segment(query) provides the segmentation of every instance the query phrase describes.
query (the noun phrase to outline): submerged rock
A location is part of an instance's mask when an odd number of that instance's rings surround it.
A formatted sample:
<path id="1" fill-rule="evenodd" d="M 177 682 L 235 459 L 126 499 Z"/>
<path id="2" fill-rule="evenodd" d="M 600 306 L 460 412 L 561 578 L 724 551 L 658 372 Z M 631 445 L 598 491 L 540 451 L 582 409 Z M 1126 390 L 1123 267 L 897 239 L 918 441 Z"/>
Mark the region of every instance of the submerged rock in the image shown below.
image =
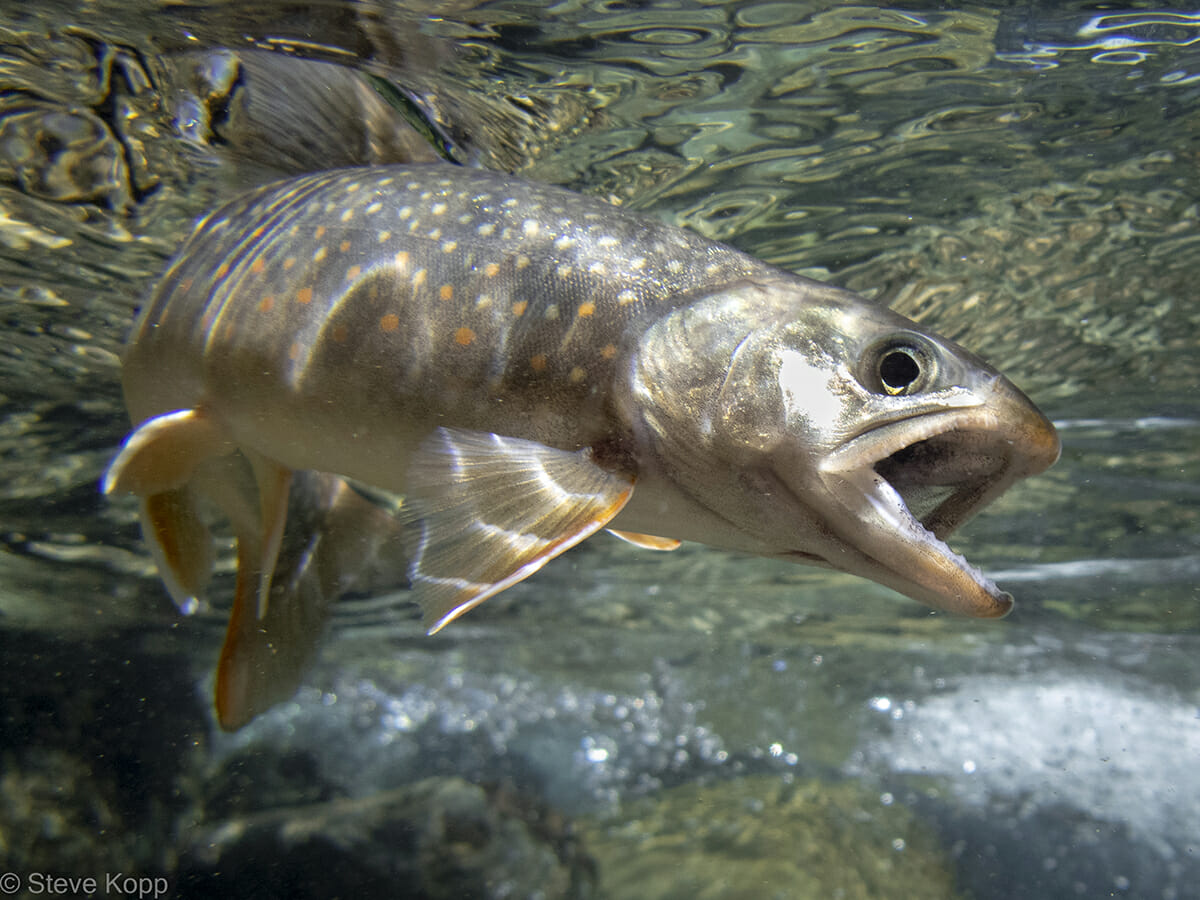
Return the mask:
<path id="1" fill-rule="evenodd" d="M 489 791 L 454 777 L 434 778 L 360 798 L 343 798 L 300 807 L 287 807 L 236 817 L 198 835 L 181 860 L 176 888 L 178 898 L 250 896 L 262 897 L 323 898 L 335 896 L 437 898 L 582 898 L 592 896 L 593 876 L 589 860 L 578 850 L 558 817 L 540 811 L 505 791 Z"/>
<path id="2" fill-rule="evenodd" d="M 589 849 L 599 864 L 601 893 L 608 898 L 715 900 L 753 896 L 761 898 L 923 898 L 927 900 L 956 897 L 949 865 L 930 830 L 915 819 L 907 809 L 853 782 L 831 783 L 814 779 L 783 780 L 769 776 L 752 776 L 709 784 L 692 783 L 668 790 L 625 812 L 617 825 L 597 824 L 583 831 Z"/>

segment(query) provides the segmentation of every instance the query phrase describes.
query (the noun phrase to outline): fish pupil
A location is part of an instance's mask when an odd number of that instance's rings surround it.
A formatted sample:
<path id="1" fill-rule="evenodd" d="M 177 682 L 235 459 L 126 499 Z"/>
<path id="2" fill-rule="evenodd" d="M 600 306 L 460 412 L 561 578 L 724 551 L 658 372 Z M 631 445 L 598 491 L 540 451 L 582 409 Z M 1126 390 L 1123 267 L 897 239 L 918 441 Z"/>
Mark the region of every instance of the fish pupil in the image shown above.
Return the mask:
<path id="1" fill-rule="evenodd" d="M 903 393 L 920 377 L 921 371 L 920 365 L 912 355 L 902 350 L 893 350 L 883 355 L 879 364 L 879 377 L 888 395 L 899 395 Z"/>

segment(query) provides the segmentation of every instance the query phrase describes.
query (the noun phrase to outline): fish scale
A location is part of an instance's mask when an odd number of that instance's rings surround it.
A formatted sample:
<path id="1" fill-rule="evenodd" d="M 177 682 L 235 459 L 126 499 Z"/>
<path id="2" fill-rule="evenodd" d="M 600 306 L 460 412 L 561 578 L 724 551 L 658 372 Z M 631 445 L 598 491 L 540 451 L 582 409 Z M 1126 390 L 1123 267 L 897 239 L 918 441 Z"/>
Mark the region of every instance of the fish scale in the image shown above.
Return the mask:
<path id="1" fill-rule="evenodd" d="M 285 410 L 333 400 L 329 393 L 369 396 L 376 382 L 363 383 L 344 367 L 349 358 L 370 379 L 372 365 L 394 369 L 393 400 L 427 397 L 446 387 L 446 367 L 452 365 L 457 380 L 489 389 L 470 426 L 492 431 L 496 398 L 540 384 L 569 407 L 586 404 L 611 380 L 624 330 L 649 308 L 685 302 L 688 292 L 769 268 L 758 261 L 673 228 L 607 208 L 600 215 L 595 201 L 549 188 L 524 186 L 519 200 L 500 176 L 472 172 L 439 179 L 420 169 L 348 171 L 308 178 L 240 200 L 212 215 L 181 251 L 183 261 L 158 293 L 170 299 L 169 312 L 156 302 L 141 320 L 135 344 L 141 356 L 169 353 L 172 342 L 183 352 L 196 340 L 196 320 L 206 335 L 206 378 L 218 390 L 253 387 L 254 404 Z M 555 446 L 578 448 L 589 440 L 570 425 L 554 435 L 543 429 L 538 438 Z M 470 401 L 449 384 L 452 402 Z M 320 375 L 327 366 L 342 373 L 335 380 Z M 403 356 L 400 370 L 390 360 Z"/>
<path id="2" fill-rule="evenodd" d="M 642 547 L 669 550 L 685 540 L 856 572 L 932 605 L 974 615 L 1002 615 L 1012 600 L 941 542 L 942 537 L 1018 479 L 1042 470 L 1058 456 L 1052 425 L 1002 375 L 960 347 L 853 293 L 794 275 L 703 237 L 566 191 L 478 170 L 426 164 L 317 173 L 257 189 L 210 214 L 187 240 L 136 323 L 122 366 L 126 402 L 136 427 L 106 474 L 104 489 L 139 495 L 143 528 L 169 590 L 183 610 L 195 607 L 207 584 L 211 558 L 204 505 L 215 505 L 231 522 L 238 541 L 238 581 L 217 681 L 218 717 L 225 727 L 237 727 L 296 686 L 327 605 L 379 548 L 403 546 L 412 593 L 433 632 L 603 527 Z M 297 553 L 305 535 L 288 537 L 289 507 L 303 510 L 321 553 Z"/>

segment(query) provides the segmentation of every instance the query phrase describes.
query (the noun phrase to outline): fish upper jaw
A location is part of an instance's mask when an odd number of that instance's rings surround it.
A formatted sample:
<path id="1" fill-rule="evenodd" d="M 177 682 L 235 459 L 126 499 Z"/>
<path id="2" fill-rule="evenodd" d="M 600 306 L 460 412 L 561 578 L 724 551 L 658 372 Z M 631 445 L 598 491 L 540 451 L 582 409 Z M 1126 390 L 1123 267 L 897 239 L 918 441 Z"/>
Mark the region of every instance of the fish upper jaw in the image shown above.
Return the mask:
<path id="1" fill-rule="evenodd" d="M 858 435 L 828 454 L 818 466 L 819 480 L 832 507 L 830 521 L 845 550 L 837 558 L 825 560 L 832 567 L 877 581 L 929 606 L 974 617 L 999 617 L 1009 613 L 1014 600 L 944 542 L 946 537 L 1018 480 L 1043 471 L 1059 458 L 1060 441 L 1051 423 L 1008 381 L 998 376 L 987 385 L 976 388 L 977 404 L 896 419 Z"/>

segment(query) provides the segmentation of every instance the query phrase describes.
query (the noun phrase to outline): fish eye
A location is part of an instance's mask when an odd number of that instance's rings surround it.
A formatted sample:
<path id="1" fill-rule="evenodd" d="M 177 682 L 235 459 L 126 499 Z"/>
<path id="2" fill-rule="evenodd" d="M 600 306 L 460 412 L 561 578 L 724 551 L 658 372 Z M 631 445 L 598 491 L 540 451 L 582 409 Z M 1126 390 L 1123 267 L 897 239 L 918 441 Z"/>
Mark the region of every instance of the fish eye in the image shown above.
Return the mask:
<path id="1" fill-rule="evenodd" d="M 902 396 L 914 394 L 928 385 L 932 379 L 935 367 L 934 357 L 930 349 L 914 335 L 903 335 L 890 338 L 874 346 L 864 355 L 861 382 L 871 391 L 891 396 Z"/>
<path id="2" fill-rule="evenodd" d="M 917 381 L 921 374 L 921 368 L 919 362 L 904 349 L 896 349 L 888 352 L 880 359 L 879 368 L 879 376 L 885 391 L 890 395 L 899 395 L 905 393 L 913 383 Z"/>

